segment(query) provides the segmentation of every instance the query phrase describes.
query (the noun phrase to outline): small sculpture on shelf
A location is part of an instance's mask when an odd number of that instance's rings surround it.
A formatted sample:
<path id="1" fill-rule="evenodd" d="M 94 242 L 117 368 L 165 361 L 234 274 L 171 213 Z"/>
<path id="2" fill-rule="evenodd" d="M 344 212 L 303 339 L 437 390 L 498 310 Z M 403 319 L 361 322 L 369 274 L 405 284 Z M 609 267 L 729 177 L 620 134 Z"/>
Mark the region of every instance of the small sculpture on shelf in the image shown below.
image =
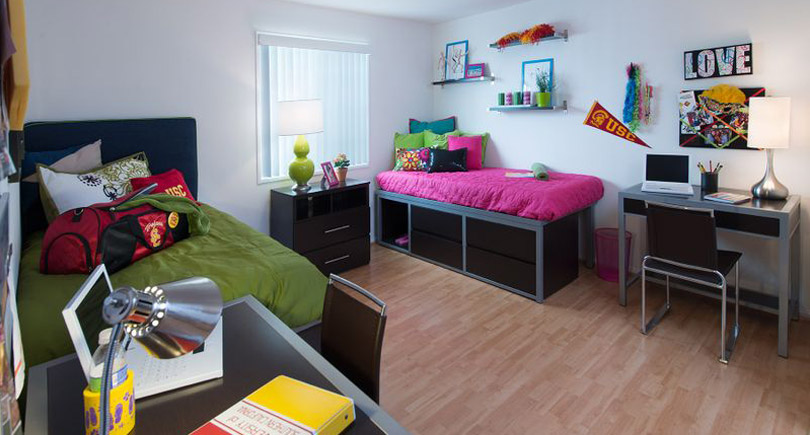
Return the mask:
<path id="1" fill-rule="evenodd" d="M 446 80 L 446 59 L 444 51 L 439 53 L 438 64 L 437 69 L 439 73 L 438 80 L 440 82 L 442 82 Z"/>

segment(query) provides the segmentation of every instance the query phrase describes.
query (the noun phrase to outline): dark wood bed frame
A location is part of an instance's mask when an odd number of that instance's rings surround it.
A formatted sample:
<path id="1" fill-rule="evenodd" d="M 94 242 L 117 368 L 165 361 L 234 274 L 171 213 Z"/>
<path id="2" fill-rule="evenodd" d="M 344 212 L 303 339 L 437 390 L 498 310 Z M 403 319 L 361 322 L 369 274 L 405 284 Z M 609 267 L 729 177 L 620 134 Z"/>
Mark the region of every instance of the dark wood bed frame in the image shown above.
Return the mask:
<path id="1" fill-rule="evenodd" d="M 384 191 L 378 189 L 375 194 L 375 222 L 377 243 L 540 302 L 578 277 L 580 255 L 588 268 L 594 266 L 594 218 L 593 205 L 553 221 L 541 221 Z M 408 246 L 398 246 L 394 240 L 406 234 L 410 237 Z"/>

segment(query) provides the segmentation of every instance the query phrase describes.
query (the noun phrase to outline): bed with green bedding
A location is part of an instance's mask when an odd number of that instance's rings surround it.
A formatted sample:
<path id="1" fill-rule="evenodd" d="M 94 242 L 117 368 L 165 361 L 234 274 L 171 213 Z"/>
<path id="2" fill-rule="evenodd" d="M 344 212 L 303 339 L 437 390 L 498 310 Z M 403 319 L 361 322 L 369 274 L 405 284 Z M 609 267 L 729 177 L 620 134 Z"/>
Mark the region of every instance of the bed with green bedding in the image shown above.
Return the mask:
<path id="1" fill-rule="evenodd" d="M 305 258 L 229 215 L 210 206 L 202 205 L 211 222 L 211 229 L 207 235 L 190 237 L 162 251 L 141 260 L 112 275 L 111 280 L 114 287 L 129 285 L 138 288 L 194 276 L 205 276 L 216 282 L 220 288 L 225 301 L 251 294 L 289 326 L 295 327 L 320 319 L 327 278 Z M 20 263 L 18 305 L 26 362 L 29 367 L 73 352 L 73 347 L 60 312 L 87 277 L 84 275 L 44 275 L 39 272 L 39 262 L 43 233 L 39 232 L 27 238 Z"/>

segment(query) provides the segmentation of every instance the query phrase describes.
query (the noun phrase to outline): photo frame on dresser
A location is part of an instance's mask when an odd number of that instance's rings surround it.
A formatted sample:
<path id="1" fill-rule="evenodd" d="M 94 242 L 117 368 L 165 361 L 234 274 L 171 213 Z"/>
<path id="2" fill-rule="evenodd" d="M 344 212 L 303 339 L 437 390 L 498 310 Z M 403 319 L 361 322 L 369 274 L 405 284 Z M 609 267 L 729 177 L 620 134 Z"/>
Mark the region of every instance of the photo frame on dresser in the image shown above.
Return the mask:
<path id="1" fill-rule="evenodd" d="M 321 167 L 323 172 L 323 177 L 329 187 L 337 187 L 340 183 L 337 177 L 337 175 L 333 165 L 331 161 L 321 163 Z"/>

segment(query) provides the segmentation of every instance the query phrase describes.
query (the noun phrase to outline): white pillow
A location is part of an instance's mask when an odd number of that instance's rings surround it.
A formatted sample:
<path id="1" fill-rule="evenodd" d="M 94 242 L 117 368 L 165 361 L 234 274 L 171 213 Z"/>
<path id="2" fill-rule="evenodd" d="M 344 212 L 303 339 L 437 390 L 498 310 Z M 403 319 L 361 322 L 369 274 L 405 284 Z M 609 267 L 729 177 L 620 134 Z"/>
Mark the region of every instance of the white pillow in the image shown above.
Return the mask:
<path id="1" fill-rule="evenodd" d="M 61 172 L 72 173 L 82 173 L 102 166 L 101 149 L 101 140 L 94 141 L 94 143 L 84 146 L 75 152 L 66 156 L 49 166 L 52 170 Z M 38 183 L 37 173 L 36 172 L 21 180 L 27 182 Z"/>
<path id="2" fill-rule="evenodd" d="M 112 201 L 132 191 L 130 178 L 151 176 L 145 154 L 141 152 L 121 159 L 94 170 L 78 174 L 64 173 L 56 171 L 49 167 L 42 165 L 37 165 L 37 172 L 40 183 L 40 191 L 44 208 L 49 222 L 62 213 L 77 208 Z"/>

